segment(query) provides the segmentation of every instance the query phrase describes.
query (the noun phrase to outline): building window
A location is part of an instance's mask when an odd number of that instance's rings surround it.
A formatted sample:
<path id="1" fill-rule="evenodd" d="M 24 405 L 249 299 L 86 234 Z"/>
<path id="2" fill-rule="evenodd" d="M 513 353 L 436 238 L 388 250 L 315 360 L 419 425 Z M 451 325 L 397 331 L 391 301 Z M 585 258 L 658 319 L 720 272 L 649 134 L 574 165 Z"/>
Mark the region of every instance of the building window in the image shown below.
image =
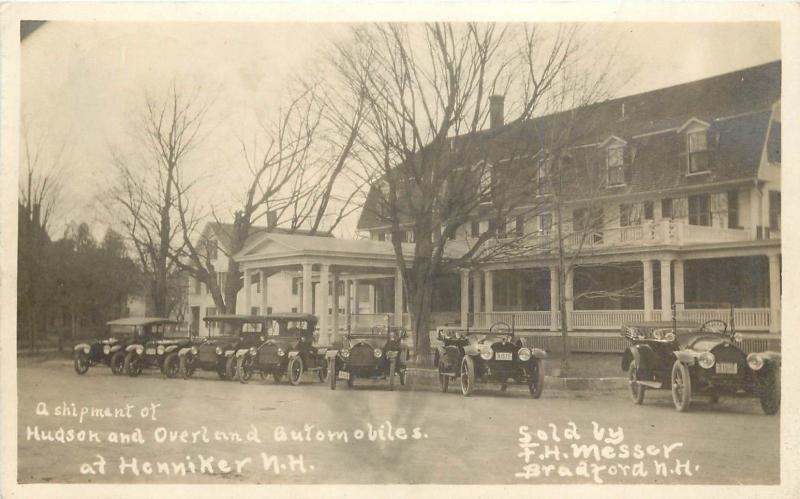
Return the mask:
<path id="1" fill-rule="evenodd" d="M 256 286 L 256 294 L 260 294 L 261 292 L 261 286 L 262 278 L 263 278 L 261 274 L 259 274 L 256 278 L 254 274 L 255 279 L 254 279 Z"/>
<path id="2" fill-rule="evenodd" d="M 767 145 L 767 158 L 770 163 L 779 164 L 781 161 L 781 123 L 774 120 L 771 124 Z"/>
<path id="3" fill-rule="evenodd" d="M 217 241 L 213 240 L 205 240 L 206 253 L 208 260 L 213 260 L 217 259 L 218 255 L 218 246 Z"/>
<path id="4" fill-rule="evenodd" d="M 518 237 L 522 237 L 524 234 L 525 230 L 525 221 L 523 216 L 518 214 L 515 218 L 515 235 Z"/>
<path id="5" fill-rule="evenodd" d="M 739 228 L 739 220 L 738 191 L 728 191 L 727 194 L 728 218 L 728 228 Z"/>
<path id="6" fill-rule="evenodd" d="M 415 241 L 414 231 L 407 231 L 406 234 L 406 242 L 410 243 L 414 243 Z"/>
<path id="7" fill-rule="evenodd" d="M 205 316 L 207 317 L 216 315 L 216 307 L 207 307 Z"/>
<path id="8" fill-rule="evenodd" d="M 301 281 L 301 278 L 297 277 L 293 277 L 292 280 L 292 295 L 298 295 Z"/>
<path id="9" fill-rule="evenodd" d="M 501 237 L 502 237 L 501 230 L 497 227 L 503 225 L 502 223 L 498 224 L 496 219 L 489 219 L 488 222 L 488 232 L 491 234 L 496 234 Z"/>
<path id="10" fill-rule="evenodd" d="M 643 218 L 646 220 L 654 220 L 654 205 L 653 201 L 645 201 L 643 205 L 643 214 L 644 212 Z"/>
<path id="11" fill-rule="evenodd" d="M 603 226 L 603 213 L 602 208 L 593 208 L 591 211 L 585 208 L 581 208 L 573 211 L 573 231 L 578 232 L 584 232 L 591 236 L 591 241 L 596 244 L 602 243 L 603 239 L 602 224 Z"/>
<path id="12" fill-rule="evenodd" d="M 552 214 L 543 214 L 539 216 L 539 232 L 544 235 L 549 235 L 552 227 L 552 221 L 553 223 Z"/>
<path id="13" fill-rule="evenodd" d="M 472 237 L 478 237 L 480 234 L 480 222 L 478 221 L 472 221 L 471 224 L 470 233 Z"/>
<path id="14" fill-rule="evenodd" d="M 689 222 L 690 225 L 706 226 L 710 226 L 711 217 L 710 210 L 710 197 L 708 194 L 689 196 L 688 200 Z"/>
<path id="15" fill-rule="evenodd" d="M 538 163 L 537 169 L 536 188 L 536 194 L 541 196 L 547 194 L 549 190 L 546 176 L 547 170 L 548 161 L 545 159 L 541 159 Z"/>
<path id="16" fill-rule="evenodd" d="M 338 284 L 338 292 L 339 296 L 344 296 L 345 294 L 345 287 L 346 283 L 344 281 L 340 281 Z"/>
<path id="17" fill-rule="evenodd" d="M 267 313 L 267 315 L 271 315 L 273 312 L 273 308 L 271 307 L 267 307 L 266 315 Z"/>
<path id="18" fill-rule="evenodd" d="M 202 290 L 202 284 L 203 284 L 199 279 L 195 279 L 195 285 L 194 290 L 195 294 L 201 294 Z"/>
<path id="19" fill-rule="evenodd" d="M 297 313 L 298 311 L 297 307 L 292 307 L 291 312 L 293 313 Z"/>
<path id="20" fill-rule="evenodd" d="M 608 185 L 612 186 L 624 184 L 624 147 L 612 147 L 607 149 L 606 154 L 608 177 Z"/>
<path id="21" fill-rule="evenodd" d="M 662 219 L 669 219 L 673 218 L 673 200 L 670 198 L 666 198 L 661 200 L 661 215 Z"/>
<path id="22" fill-rule="evenodd" d="M 632 214 L 633 208 L 632 204 L 619 204 L 620 216 L 620 226 L 624 227 L 628 226 L 632 224 Z"/>
<path id="23" fill-rule="evenodd" d="M 687 144 L 688 170 L 689 174 L 704 172 L 708 170 L 709 164 L 707 141 L 707 133 L 704 129 L 703 131 L 694 132 L 687 134 Z"/>
<path id="24" fill-rule="evenodd" d="M 253 315 L 259 315 L 260 313 L 260 308 L 258 307 L 251 307 L 250 314 Z"/>
<path id="25" fill-rule="evenodd" d="M 386 241 L 386 233 L 382 232 L 379 232 L 377 238 L 378 236 L 378 241 Z"/>
<path id="26" fill-rule="evenodd" d="M 480 190 L 479 195 L 482 203 L 486 203 L 491 201 L 492 189 L 492 169 L 491 165 L 484 164 L 481 170 L 480 179 L 480 184 L 479 186 Z"/>
<path id="27" fill-rule="evenodd" d="M 769 191 L 769 218 L 770 230 L 780 231 L 781 207 L 781 195 L 780 191 Z"/>

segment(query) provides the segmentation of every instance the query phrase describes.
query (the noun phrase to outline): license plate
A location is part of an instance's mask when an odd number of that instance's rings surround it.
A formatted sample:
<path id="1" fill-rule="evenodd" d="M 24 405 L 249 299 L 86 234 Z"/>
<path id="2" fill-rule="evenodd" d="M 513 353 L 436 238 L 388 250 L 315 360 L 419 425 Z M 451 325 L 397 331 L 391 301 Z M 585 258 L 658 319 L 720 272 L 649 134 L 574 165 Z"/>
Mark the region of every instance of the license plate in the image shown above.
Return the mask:
<path id="1" fill-rule="evenodd" d="M 339 371 L 338 374 L 338 379 L 347 380 L 351 379 L 350 378 L 350 373 L 345 371 Z"/>
<path id="2" fill-rule="evenodd" d="M 155 355 L 156 353 L 156 349 L 154 348 L 148 348 L 145 350 L 145 354 L 150 355 Z"/>
<path id="3" fill-rule="evenodd" d="M 495 355 L 496 360 L 512 361 L 512 353 L 508 352 L 497 352 Z"/>
<path id="4" fill-rule="evenodd" d="M 730 363 L 720 362 L 716 364 L 716 373 L 721 374 L 738 374 L 738 367 L 736 363 Z"/>

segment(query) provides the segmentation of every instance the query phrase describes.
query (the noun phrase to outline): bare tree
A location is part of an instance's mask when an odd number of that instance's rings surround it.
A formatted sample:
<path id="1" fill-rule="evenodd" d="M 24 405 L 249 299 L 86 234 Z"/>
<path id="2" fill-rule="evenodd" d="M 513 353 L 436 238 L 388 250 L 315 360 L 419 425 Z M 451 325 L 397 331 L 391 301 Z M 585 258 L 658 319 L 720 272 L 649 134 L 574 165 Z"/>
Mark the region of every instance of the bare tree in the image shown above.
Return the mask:
<path id="1" fill-rule="evenodd" d="M 181 92 L 174 82 L 163 98 L 147 96 L 137 126 L 136 134 L 143 151 L 142 155 L 131 158 L 112 150 L 112 157 L 117 173 L 117 182 L 112 191 L 112 198 L 118 210 L 119 220 L 134 248 L 143 272 L 150 277 L 150 295 L 155 316 L 168 316 L 170 312 L 168 292 L 170 280 L 176 277 L 176 267 L 170 255 L 179 251 L 183 243 L 177 221 L 179 193 L 176 189 L 176 182 L 183 174 L 188 155 L 198 145 L 208 105 L 202 101 L 196 92 Z"/>

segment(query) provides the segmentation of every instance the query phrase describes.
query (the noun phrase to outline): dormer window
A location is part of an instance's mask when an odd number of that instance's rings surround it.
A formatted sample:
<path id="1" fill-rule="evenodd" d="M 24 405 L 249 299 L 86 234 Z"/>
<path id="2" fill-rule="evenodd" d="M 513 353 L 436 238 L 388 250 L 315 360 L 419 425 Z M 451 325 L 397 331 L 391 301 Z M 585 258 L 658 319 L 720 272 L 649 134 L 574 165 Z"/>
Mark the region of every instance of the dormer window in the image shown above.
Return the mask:
<path id="1" fill-rule="evenodd" d="M 704 172 L 708 170 L 709 165 L 707 135 L 707 130 L 692 132 L 687 134 L 688 171 L 690 174 Z"/>
<path id="2" fill-rule="evenodd" d="M 537 196 L 541 196 L 546 194 L 549 192 L 549 188 L 547 180 L 547 171 L 549 164 L 549 160 L 543 158 L 538 161 L 537 165 L 536 184 L 536 192 Z"/>
<path id="3" fill-rule="evenodd" d="M 608 180 L 608 185 L 611 186 L 625 184 L 624 173 L 624 146 L 614 146 L 616 147 L 611 147 L 606 150 L 606 156 Z"/>
<path id="4" fill-rule="evenodd" d="M 475 166 L 475 170 L 479 172 L 480 175 L 479 180 L 479 190 L 478 195 L 481 204 L 486 203 L 491 203 L 492 199 L 493 175 L 493 166 L 487 163 L 480 163 Z"/>

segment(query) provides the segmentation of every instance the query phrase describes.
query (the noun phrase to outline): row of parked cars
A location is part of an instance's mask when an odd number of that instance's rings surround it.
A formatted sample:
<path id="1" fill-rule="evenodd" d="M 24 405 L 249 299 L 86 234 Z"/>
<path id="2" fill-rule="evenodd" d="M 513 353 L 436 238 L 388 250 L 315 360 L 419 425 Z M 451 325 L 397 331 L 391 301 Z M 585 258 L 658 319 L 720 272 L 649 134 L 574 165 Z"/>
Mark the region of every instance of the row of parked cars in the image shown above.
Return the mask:
<path id="1" fill-rule="evenodd" d="M 85 374 L 91 366 L 109 366 L 112 373 L 137 376 L 148 368 L 158 368 L 166 378 L 189 378 L 198 370 L 214 372 L 222 379 L 237 380 L 245 384 L 256 374 L 262 379 L 272 377 L 277 383 L 285 376 L 291 385 L 298 385 L 305 373 L 310 373 L 335 390 L 338 379 L 352 387 L 357 379 L 388 380 L 390 388 L 405 384 L 408 351 L 403 342 L 406 333 L 402 328 L 376 327 L 369 332 L 349 334 L 339 349 L 317 345 L 317 318 L 311 314 L 284 313 L 267 315 L 217 315 L 204 318 L 210 334 L 204 337 L 176 335 L 176 321 L 164 318 L 126 318 L 108 322 L 107 338 L 79 344 L 74 347 L 74 369 L 79 374 Z"/>

